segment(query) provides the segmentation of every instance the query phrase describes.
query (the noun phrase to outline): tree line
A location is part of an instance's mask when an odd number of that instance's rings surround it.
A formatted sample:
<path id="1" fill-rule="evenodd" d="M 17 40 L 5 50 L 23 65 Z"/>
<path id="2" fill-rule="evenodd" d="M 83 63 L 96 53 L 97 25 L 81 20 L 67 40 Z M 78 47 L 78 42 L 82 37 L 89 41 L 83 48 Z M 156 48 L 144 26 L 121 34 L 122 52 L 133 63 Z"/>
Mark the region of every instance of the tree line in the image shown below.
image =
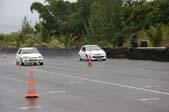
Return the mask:
<path id="1" fill-rule="evenodd" d="M 169 0 L 155 0 L 151 1 L 141 0 L 79 0 L 73 3 L 67 1 L 59 0 L 45 0 L 44 3 L 35 2 L 31 5 L 30 9 L 32 13 L 35 11 L 39 13 L 39 22 L 34 25 L 36 26 L 31 27 L 29 22 L 24 18 L 21 31 L 16 34 L 7 35 L 15 40 L 15 46 L 34 45 L 44 47 L 79 47 L 84 44 L 97 44 L 102 47 L 108 47 L 112 48 L 119 47 L 130 47 L 130 43 L 129 41 L 132 34 L 136 34 L 139 42 L 146 40 L 149 46 L 156 46 L 154 47 L 164 46 L 169 47 L 169 36 L 168 38 L 169 30 Z M 4 35 L 0 35 L 0 41 L 3 43 L 8 40 L 3 40 Z"/>

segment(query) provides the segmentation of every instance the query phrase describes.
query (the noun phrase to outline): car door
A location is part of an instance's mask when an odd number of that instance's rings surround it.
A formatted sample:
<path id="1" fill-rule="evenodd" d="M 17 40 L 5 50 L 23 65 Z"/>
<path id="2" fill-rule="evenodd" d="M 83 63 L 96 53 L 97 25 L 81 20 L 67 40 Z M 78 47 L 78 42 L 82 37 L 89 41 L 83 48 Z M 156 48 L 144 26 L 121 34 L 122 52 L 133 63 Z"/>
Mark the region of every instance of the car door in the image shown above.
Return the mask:
<path id="1" fill-rule="evenodd" d="M 86 47 L 85 46 L 81 48 L 80 52 L 80 56 L 82 59 L 86 59 Z"/>
<path id="2" fill-rule="evenodd" d="M 16 61 L 18 61 L 19 63 L 21 55 L 21 50 L 20 48 L 16 54 Z"/>

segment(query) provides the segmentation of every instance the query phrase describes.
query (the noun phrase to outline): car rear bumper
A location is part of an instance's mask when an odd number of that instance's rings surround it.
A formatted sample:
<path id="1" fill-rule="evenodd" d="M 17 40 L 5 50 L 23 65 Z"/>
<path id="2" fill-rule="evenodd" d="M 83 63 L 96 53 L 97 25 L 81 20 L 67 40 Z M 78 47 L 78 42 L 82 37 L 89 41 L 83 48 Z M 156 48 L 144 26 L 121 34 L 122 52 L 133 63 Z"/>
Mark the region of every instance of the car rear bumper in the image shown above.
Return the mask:
<path id="1" fill-rule="evenodd" d="M 23 63 L 43 63 L 43 60 L 23 60 Z"/>

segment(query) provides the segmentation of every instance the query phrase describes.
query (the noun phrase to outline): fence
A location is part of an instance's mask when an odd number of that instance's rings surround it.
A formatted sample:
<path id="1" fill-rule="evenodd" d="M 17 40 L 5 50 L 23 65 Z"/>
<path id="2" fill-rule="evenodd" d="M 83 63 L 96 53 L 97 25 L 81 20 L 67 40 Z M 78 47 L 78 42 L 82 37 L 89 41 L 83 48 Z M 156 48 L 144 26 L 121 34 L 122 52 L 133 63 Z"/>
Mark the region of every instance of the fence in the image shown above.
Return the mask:
<path id="1" fill-rule="evenodd" d="M 124 48 L 118 49 L 114 49 L 104 48 L 104 49 L 106 53 L 108 58 L 123 58 L 130 59 L 143 60 L 147 60 L 164 61 L 169 62 L 169 48 L 142 48 L 130 49 Z M 80 50 L 75 48 L 65 49 L 59 49 L 43 48 L 39 48 L 40 52 L 44 55 L 47 56 L 78 56 L 78 52 Z M 1 48 L 0 51 L 0 53 L 13 54 L 15 54 L 17 52 L 18 48 Z"/>

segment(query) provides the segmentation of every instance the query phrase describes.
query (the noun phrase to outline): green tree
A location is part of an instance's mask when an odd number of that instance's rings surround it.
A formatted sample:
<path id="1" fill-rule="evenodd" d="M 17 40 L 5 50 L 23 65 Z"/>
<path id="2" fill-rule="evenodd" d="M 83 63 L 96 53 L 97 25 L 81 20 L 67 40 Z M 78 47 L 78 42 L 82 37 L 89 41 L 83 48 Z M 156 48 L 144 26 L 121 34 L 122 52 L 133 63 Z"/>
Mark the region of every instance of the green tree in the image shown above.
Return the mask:
<path id="1" fill-rule="evenodd" d="M 149 41 L 153 47 L 160 47 L 162 45 L 163 39 L 163 35 L 161 26 L 160 24 L 157 28 L 152 26 L 147 30 L 146 29 L 145 33 Z"/>
<path id="2" fill-rule="evenodd" d="M 0 34 L 0 48 L 3 48 L 4 47 L 7 40 L 8 39 L 4 36 L 6 35 Z"/>
<path id="3" fill-rule="evenodd" d="M 76 43 L 70 40 L 76 40 L 76 42 L 86 43 L 91 44 L 98 44 L 103 47 L 115 47 L 122 46 L 125 41 L 126 43 L 132 33 L 137 33 L 141 31 L 150 29 L 151 26 L 158 29 L 158 27 L 161 23 L 167 25 L 169 20 L 169 0 L 155 0 L 151 1 L 143 0 L 79 0 L 75 3 L 71 3 L 63 0 L 46 0 L 46 4 L 39 3 L 37 2 L 33 3 L 31 7 L 31 11 L 36 10 L 39 14 L 40 22 L 35 25 L 35 33 L 41 33 L 42 39 L 45 42 L 49 42 L 51 37 L 55 39 L 52 40 L 65 40 L 60 43 L 64 43 L 65 47 L 74 46 L 69 43 Z M 80 45 L 79 43 L 75 45 Z"/>

